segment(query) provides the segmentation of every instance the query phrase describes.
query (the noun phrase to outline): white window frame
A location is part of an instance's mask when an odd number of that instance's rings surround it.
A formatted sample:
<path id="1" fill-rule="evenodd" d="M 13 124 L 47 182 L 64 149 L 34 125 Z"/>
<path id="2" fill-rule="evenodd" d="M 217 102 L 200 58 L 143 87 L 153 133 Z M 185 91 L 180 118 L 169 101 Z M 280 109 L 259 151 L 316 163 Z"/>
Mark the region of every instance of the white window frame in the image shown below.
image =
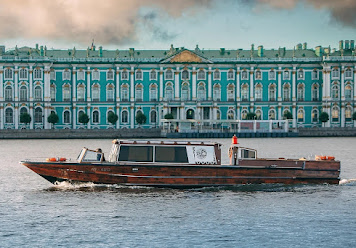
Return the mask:
<path id="1" fill-rule="evenodd" d="M 352 79 L 352 76 L 353 72 L 352 68 L 346 68 L 344 72 L 345 78 L 346 79 Z M 350 75 L 348 75 L 349 72 Z"/>
<path id="2" fill-rule="evenodd" d="M 166 69 L 165 72 L 165 80 L 174 80 L 174 71 L 171 69 Z M 167 73 L 171 73 L 172 77 L 168 77 L 168 75 L 171 75 Z"/>
<path id="3" fill-rule="evenodd" d="M 216 69 L 213 71 L 213 80 L 221 80 L 221 74 L 220 70 Z"/>
<path id="4" fill-rule="evenodd" d="M 340 77 L 340 69 L 338 68 L 332 68 L 332 76 L 331 74 L 332 78 L 333 79 L 339 79 Z"/>
<path id="5" fill-rule="evenodd" d="M 50 72 L 50 80 L 56 80 L 56 71 L 53 69 L 51 69 Z"/>
<path id="6" fill-rule="evenodd" d="M 63 71 L 63 80 L 69 80 L 67 81 L 71 80 L 71 71 L 68 69 L 64 70 Z"/>
<path id="7" fill-rule="evenodd" d="M 312 70 L 311 74 L 312 72 L 312 80 L 318 80 L 319 78 L 319 70 L 317 69 L 313 69 L 315 70 Z"/>
<path id="8" fill-rule="evenodd" d="M 142 81 L 143 79 L 143 71 L 141 69 L 137 69 L 135 72 L 135 80 L 139 80 Z"/>
<path id="9" fill-rule="evenodd" d="M 290 70 L 287 70 L 287 69 L 283 71 L 283 80 L 290 80 L 290 76 L 291 76 Z M 288 76 L 287 74 L 288 72 Z"/>
<path id="10" fill-rule="evenodd" d="M 259 69 L 258 68 L 255 72 L 255 80 L 262 80 L 262 76 L 263 74 L 261 70 Z M 260 75 L 258 78 L 258 73 Z"/>
<path id="11" fill-rule="evenodd" d="M 269 80 L 276 80 L 276 70 L 272 70 L 272 68 L 269 72 L 269 77 L 268 75 Z"/>
<path id="12" fill-rule="evenodd" d="M 80 81 L 80 80 L 85 81 L 85 70 L 78 70 L 77 73 L 77 80 Z"/>
<path id="13" fill-rule="evenodd" d="M 19 73 L 19 80 L 27 80 L 28 78 L 28 70 L 25 68 L 20 68 Z M 25 77 L 24 75 L 25 73 Z"/>
<path id="14" fill-rule="evenodd" d="M 115 70 L 110 69 L 108 71 L 107 69 L 106 76 L 106 80 L 110 81 L 114 80 L 114 76 L 115 78 L 114 73 L 115 75 L 114 71 Z"/>
<path id="15" fill-rule="evenodd" d="M 121 80 L 129 80 L 129 71 L 125 69 L 123 71 L 122 69 L 121 76 Z"/>
<path id="16" fill-rule="evenodd" d="M 95 69 L 93 70 L 92 71 L 92 80 L 95 81 L 100 81 L 100 70 L 99 69 Z"/>
<path id="17" fill-rule="evenodd" d="M 5 68 L 4 73 L 4 80 L 12 80 L 13 78 L 13 69 L 9 68 Z"/>
<path id="18" fill-rule="evenodd" d="M 206 71 L 203 69 L 199 69 L 197 72 L 197 80 L 206 80 Z"/>
<path id="19" fill-rule="evenodd" d="M 42 80 L 43 78 L 42 74 L 43 76 L 42 69 L 40 68 L 36 68 L 35 70 L 34 68 L 33 75 L 33 79 L 36 80 Z"/>
<path id="20" fill-rule="evenodd" d="M 247 70 L 243 70 L 241 73 L 241 79 L 244 80 L 248 80 L 248 71 Z"/>
<path id="21" fill-rule="evenodd" d="M 188 69 L 183 69 L 181 72 L 181 80 L 190 80 L 190 73 Z M 187 72 L 187 76 L 189 77 L 185 78 L 183 77 L 185 73 L 183 72 Z"/>
<path id="22" fill-rule="evenodd" d="M 304 80 L 305 78 L 305 71 L 303 69 L 299 69 L 297 72 L 297 80 Z"/>
<path id="23" fill-rule="evenodd" d="M 156 81 L 157 79 L 157 71 L 153 69 L 150 71 L 150 80 L 152 80 Z"/>

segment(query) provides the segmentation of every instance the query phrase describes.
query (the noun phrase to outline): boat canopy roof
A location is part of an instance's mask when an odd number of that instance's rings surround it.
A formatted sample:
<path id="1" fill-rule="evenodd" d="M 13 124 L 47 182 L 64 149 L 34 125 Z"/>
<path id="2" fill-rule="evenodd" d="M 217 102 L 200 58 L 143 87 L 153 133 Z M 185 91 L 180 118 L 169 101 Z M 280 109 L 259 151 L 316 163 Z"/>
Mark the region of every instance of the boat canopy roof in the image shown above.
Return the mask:
<path id="1" fill-rule="evenodd" d="M 169 141 L 153 140 L 149 141 L 141 140 L 120 140 L 116 139 L 111 143 L 116 144 L 121 144 L 140 145 L 181 145 L 190 146 L 188 145 L 197 146 L 201 145 L 204 146 L 221 146 L 221 144 L 216 142 L 211 142 L 191 141 Z"/>

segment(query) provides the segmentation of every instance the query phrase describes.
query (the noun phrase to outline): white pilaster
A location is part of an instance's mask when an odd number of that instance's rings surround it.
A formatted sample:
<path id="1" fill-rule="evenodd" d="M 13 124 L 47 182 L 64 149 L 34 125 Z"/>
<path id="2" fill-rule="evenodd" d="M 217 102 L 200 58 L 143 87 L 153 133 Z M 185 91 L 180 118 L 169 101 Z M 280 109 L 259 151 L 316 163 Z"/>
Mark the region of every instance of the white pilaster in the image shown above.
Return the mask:
<path id="1" fill-rule="evenodd" d="M 340 115 L 341 119 L 341 127 L 345 127 L 345 105 L 343 102 L 341 105 L 341 117 Z"/>
<path id="2" fill-rule="evenodd" d="M 14 78 L 14 82 L 15 96 L 15 100 L 16 102 L 20 99 L 18 97 L 19 93 L 19 89 L 18 74 L 18 66 L 15 66 Z M 16 120 L 16 115 L 15 118 Z"/>
<path id="3" fill-rule="evenodd" d="M 29 97 L 29 99 L 32 104 L 33 101 L 33 78 L 32 74 L 33 76 L 33 71 L 32 66 L 30 66 L 29 71 L 29 94 L 30 92 Z M 34 117 L 33 114 L 32 116 L 31 114 L 33 120 Z"/>
<path id="4" fill-rule="evenodd" d="M 76 102 L 76 91 L 77 87 L 76 82 L 76 67 L 73 67 L 72 76 L 72 101 L 75 102 Z"/>
<path id="5" fill-rule="evenodd" d="M 0 104 L 0 129 L 4 129 L 4 123 L 5 119 L 4 116 L 5 118 L 4 113 L 4 109 L 3 104 Z M 3 75 L 1 74 L 0 74 L 1 77 Z"/>
<path id="6" fill-rule="evenodd" d="M 210 67 L 209 66 L 208 75 L 208 100 L 212 100 L 212 70 L 211 72 L 212 68 Z"/>
<path id="7" fill-rule="evenodd" d="M 133 102 L 134 102 L 135 97 L 134 96 L 134 82 L 135 84 L 134 79 L 134 67 L 131 67 L 130 78 L 130 101 Z"/>
<path id="8" fill-rule="evenodd" d="M 240 101 L 240 92 L 241 88 L 240 77 L 240 67 L 237 67 L 236 78 L 236 100 L 239 101 Z"/>
<path id="9" fill-rule="evenodd" d="M 87 73 L 86 71 L 87 75 L 87 102 L 90 102 L 91 100 L 91 74 L 90 67 L 87 67 Z"/>
<path id="10" fill-rule="evenodd" d="M 179 85 L 180 87 L 179 82 L 179 67 L 177 67 L 175 73 L 175 84 L 174 88 L 175 96 L 175 100 L 179 100 L 179 89 L 180 89 Z"/>
<path id="11" fill-rule="evenodd" d="M 342 66 L 341 73 L 341 100 L 344 101 L 345 101 L 345 79 L 344 70 L 344 66 Z"/>
<path id="12" fill-rule="evenodd" d="M 282 74 L 282 69 L 280 66 L 279 69 L 277 73 L 278 73 L 278 80 L 277 84 L 278 84 L 277 90 L 278 94 L 278 101 L 282 101 L 282 77 L 280 76 L 282 76 L 281 72 Z M 280 115 L 279 113 L 279 117 L 280 119 Z"/>
<path id="13" fill-rule="evenodd" d="M 295 102 L 296 100 L 296 67 L 293 67 L 292 76 L 292 101 Z M 296 118 L 296 117 L 293 113 L 294 118 Z M 293 126 L 294 128 L 294 124 L 293 122 Z"/>
<path id="14" fill-rule="evenodd" d="M 130 116 L 131 120 L 130 123 L 130 127 L 133 128 L 134 128 L 135 120 L 135 115 L 134 108 L 132 105 L 130 108 L 130 113 L 131 111 Z"/>
<path id="15" fill-rule="evenodd" d="M 192 80 L 192 100 L 196 100 L 197 98 L 197 80 L 196 69 L 197 68 L 193 67 Z"/>
<path id="16" fill-rule="evenodd" d="M 3 77 L 3 66 L 1 66 L 0 69 L 0 102 L 4 101 L 4 92 Z M 1 123 L 3 123 L 4 122 L 2 118 Z M 3 117 L 3 115 L 0 116 Z"/>
<path id="17" fill-rule="evenodd" d="M 76 129 L 77 115 L 76 105 L 74 102 L 72 109 L 72 128 L 75 129 Z"/>
<path id="18" fill-rule="evenodd" d="M 160 68 L 159 77 L 160 75 L 159 80 L 159 100 L 162 101 L 163 99 L 164 93 L 163 95 L 164 89 L 163 73 L 163 67 Z"/>
<path id="19" fill-rule="evenodd" d="M 116 87 L 115 85 L 116 89 L 116 101 L 119 102 L 120 102 L 120 74 L 119 67 L 116 67 Z M 119 121 L 118 119 L 117 124 Z"/>
<path id="20" fill-rule="evenodd" d="M 254 80 L 253 75 L 254 67 L 251 67 L 250 70 L 250 101 L 253 102 L 254 100 Z"/>

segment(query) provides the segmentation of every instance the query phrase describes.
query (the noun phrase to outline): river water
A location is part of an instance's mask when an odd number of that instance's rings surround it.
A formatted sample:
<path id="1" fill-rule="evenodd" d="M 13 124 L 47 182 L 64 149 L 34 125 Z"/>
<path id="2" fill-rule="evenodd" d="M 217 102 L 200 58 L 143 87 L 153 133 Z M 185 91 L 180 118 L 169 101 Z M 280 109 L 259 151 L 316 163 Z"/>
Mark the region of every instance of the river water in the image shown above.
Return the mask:
<path id="1" fill-rule="evenodd" d="M 105 185 L 95 186 L 91 184 L 73 185 L 65 183 L 54 186 L 20 164 L 20 160 L 28 158 L 65 157 L 75 159 L 82 147 L 102 148 L 104 152 L 109 152 L 112 140 L 0 140 L 0 149 L 2 158 L 0 165 L 0 247 L 239 247 L 356 247 L 356 179 L 356 165 L 355 158 L 356 138 L 271 138 L 259 139 L 239 139 L 240 145 L 258 149 L 258 157 L 286 157 L 290 158 L 311 157 L 315 155 L 332 155 L 342 162 L 341 185 L 308 185 L 304 186 L 264 185 L 244 185 L 226 188 L 211 188 L 184 190 L 113 186 Z M 227 163 L 227 149 L 231 139 L 217 139 L 213 141 L 222 143 L 223 162 Z"/>

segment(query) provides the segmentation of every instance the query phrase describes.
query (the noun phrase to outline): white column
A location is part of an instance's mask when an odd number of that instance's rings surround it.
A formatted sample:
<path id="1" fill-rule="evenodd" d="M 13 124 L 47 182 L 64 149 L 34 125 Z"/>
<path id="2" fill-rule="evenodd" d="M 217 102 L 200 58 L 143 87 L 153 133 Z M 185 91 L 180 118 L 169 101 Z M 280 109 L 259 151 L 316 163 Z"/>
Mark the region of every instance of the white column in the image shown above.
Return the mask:
<path id="1" fill-rule="evenodd" d="M 356 101 L 356 65 L 354 69 L 354 73 L 353 82 L 354 82 L 353 87 L 354 92 L 353 97 L 354 97 L 354 101 Z"/>
<path id="2" fill-rule="evenodd" d="M 119 129 L 120 127 L 121 120 L 120 107 L 118 104 L 116 107 L 116 113 L 118 117 L 118 121 L 116 123 L 116 128 Z"/>
<path id="3" fill-rule="evenodd" d="M 240 77 L 240 67 L 237 67 L 236 78 L 236 100 L 239 101 L 240 101 L 240 92 L 241 88 Z"/>
<path id="4" fill-rule="evenodd" d="M 90 102 L 91 100 L 91 74 L 90 67 L 87 67 L 87 101 Z"/>
<path id="5" fill-rule="evenodd" d="M 343 103 L 341 103 L 341 117 L 340 115 L 341 119 L 341 127 L 345 127 L 345 104 Z"/>
<path id="6" fill-rule="evenodd" d="M 324 69 L 322 73 L 323 78 L 322 83 L 323 81 L 322 88 L 322 100 L 324 101 L 326 98 L 326 70 Z"/>
<path id="7" fill-rule="evenodd" d="M 0 104 L 0 129 L 4 129 L 4 119 L 5 121 L 4 114 L 4 109 L 3 104 Z M 2 75 L 3 74 L 0 74 L 0 78 Z"/>
<path id="8" fill-rule="evenodd" d="M 254 67 L 251 67 L 250 70 L 250 101 L 254 101 L 254 80 L 253 75 Z"/>
<path id="9" fill-rule="evenodd" d="M 51 128 L 51 124 L 47 122 L 48 117 L 50 114 L 50 74 L 50 68 L 49 66 L 45 66 L 44 71 L 44 111 L 44 127 L 45 129 L 49 129 Z"/>
<path id="10" fill-rule="evenodd" d="M 30 66 L 29 71 L 29 99 L 32 105 L 33 99 L 33 75 L 32 77 L 33 73 L 32 66 Z M 32 116 L 31 114 L 33 120 L 34 117 L 33 114 Z"/>
<path id="11" fill-rule="evenodd" d="M 134 102 L 135 99 L 134 94 L 134 67 L 131 67 L 130 78 L 130 101 L 133 102 Z"/>
<path id="12" fill-rule="evenodd" d="M 1 65 L 0 70 L 0 102 L 4 101 L 4 92 L 3 77 L 3 68 Z M 3 119 L 2 118 L 1 123 L 3 123 Z M 3 115 L 0 116 L 3 117 Z"/>
<path id="13" fill-rule="evenodd" d="M 297 117 L 296 106 L 292 106 L 293 121 L 292 125 L 294 129 L 295 128 L 297 127 Z"/>
<path id="14" fill-rule="evenodd" d="M 283 68 L 279 67 L 278 74 L 278 85 L 277 89 L 278 95 L 278 101 L 282 101 L 282 76 L 281 78 L 282 74 L 281 76 L 282 69 Z"/>
<path id="15" fill-rule="evenodd" d="M 212 73 L 211 69 L 213 68 L 209 67 L 208 76 L 208 100 L 212 100 Z"/>
<path id="16" fill-rule="evenodd" d="M 30 112 L 29 114 L 31 115 L 32 118 L 31 119 L 30 125 L 30 129 L 34 129 L 34 109 L 32 105 L 32 102 L 29 109 L 29 113 Z"/>
<path id="17" fill-rule="evenodd" d="M 212 120 L 217 120 L 217 108 L 218 110 L 217 106 L 215 106 L 213 107 Z"/>
<path id="18" fill-rule="evenodd" d="M 278 118 L 276 119 L 280 120 L 284 119 L 282 117 L 282 106 L 278 106 Z"/>
<path id="19" fill-rule="evenodd" d="M 193 66 L 192 81 L 192 100 L 196 100 L 197 98 L 197 80 L 196 82 L 197 78 L 196 71 L 195 72 L 196 68 L 194 67 Z"/>
<path id="20" fill-rule="evenodd" d="M 19 110 L 17 102 L 15 106 L 14 110 L 15 108 L 14 115 L 15 119 L 14 117 L 15 124 L 14 122 L 15 126 L 15 129 L 18 129 L 19 125 Z"/>
<path id="21" fill-rule="evenodd" d="M 326 77 L 326 93 L 327 99 L 330 99 L 330 85 L 331 81 L 330 76 L 330 70 L 327 70 Z"/>
<path id="22" fill-rule="evenodd" d="M 72 101 L 75 102 L 76 100 L 76 87 L 77 89 L 76 84 L 76 67 L 73 67 L 72 76 Z"/>
<path id="23" fill-rule="evenodd" d="M 163 100 L 164 92 L 164 88 L 163 73 L 163 67 L 161 67 L 160 69 L 159 76 L 160 74 L 159 81 L 159 100 L 161 101 Z"/>
<path id="24" fill-rule="evenodd" d="M 75 102 L 72 107 L 72 128 L 75 129 L 76 129 L 77 115 L 76 106 Z"/>
<path id="25" fill-rule="evenodd" d="M 120 74 L 119 67 L 116 67 L 116 101 L 119 102 L 120 100 Z M 117 124 L 119 122 L 118 120 Z"/>
<path id="26" fill-rule="evenodd" d="M 344 101 L 345 101 L 345 79 L 344 70 L 344 66 L 342 66 L 341 73 L 341 100 Z"/>
<path id="27" fill-rule="evenodd" d="M 179 82 L 179 67 L 177 67 L 175 73 L 175 87 L 174 85 L 175 92 L 174 90 L 175 94 L 175 100 L 179 100 L 179 89 L 180 89 L 179 85 L 180 87 Z"/>
<path id="28" fill-rule="evenodd" d="M 86 111 L 89 118 L 89 123 L 88 121 L 87 128 L 90 129 L 91 127 L 92 118 L 91 111 L 91 106 L 89 102 L 87 105 L 87 111 Z"/>
<path id="29" fill-rule="evenodd" d="M 15 100 L 16 102 L 20 99 L 18 97 L 19 93 L 19 89 L 18 74 L 18 66 L 15 66 L 15 74 L 14 72 L 15 76 L 14 84 L 15 86 L 14 85 L 15 91 Z"/>
<path id="30" fill-rule="evenodd" d="M 131 121 L 130 126 L 132 128 L 134 128 L 135 120 L 135 115 L 134 108 L 132 105 L 130 108 L 130 113 L 131 111 L 130 115 L 131 119 L 130 117 Z"/>
<path id="31" fill-rule="evenodd" d="M 182 120 L 186 119 L 185 118 L 184 103 L 182 103 L 182 105 L 180 107 L 180 119 Z"/>
<path id="32" fill-rule="evenodd" d="M 296 100 L 296 67 L 293 67 L 292 76 L 292 101 L 295 102 Z M 294 114 L 293 115 L 295 118 Z M 294 123 L 293 126 L 294 128 Z"/>

